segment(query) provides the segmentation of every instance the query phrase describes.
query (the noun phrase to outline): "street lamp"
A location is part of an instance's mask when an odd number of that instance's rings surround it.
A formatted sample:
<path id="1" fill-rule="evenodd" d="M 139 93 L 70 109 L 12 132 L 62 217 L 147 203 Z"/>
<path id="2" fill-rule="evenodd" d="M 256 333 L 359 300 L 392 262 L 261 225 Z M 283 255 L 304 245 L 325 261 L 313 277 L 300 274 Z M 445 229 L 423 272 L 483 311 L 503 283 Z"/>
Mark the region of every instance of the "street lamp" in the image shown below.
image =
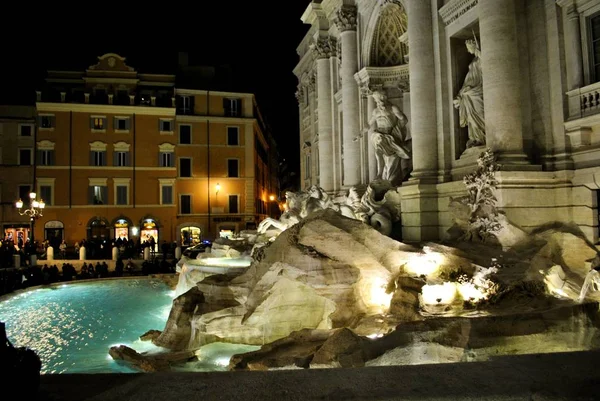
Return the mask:
<path id="1" fill-rule="evenodd" d="M 43 210 L 45 207 L 45 202 L 41 199 L 38 201 L 36 198 L 37 195 L 34 191 L 29 194 L 29 208 L 23 210 L 24 203 L 20 198 L 15 204 L 17 209 L 20 215 L 25 215 L 29 216 L 30 220 L 31 227 L 30 244 L 33 245 L 34 241 L 34 227 L 36 219 L 43 216 Z"/>

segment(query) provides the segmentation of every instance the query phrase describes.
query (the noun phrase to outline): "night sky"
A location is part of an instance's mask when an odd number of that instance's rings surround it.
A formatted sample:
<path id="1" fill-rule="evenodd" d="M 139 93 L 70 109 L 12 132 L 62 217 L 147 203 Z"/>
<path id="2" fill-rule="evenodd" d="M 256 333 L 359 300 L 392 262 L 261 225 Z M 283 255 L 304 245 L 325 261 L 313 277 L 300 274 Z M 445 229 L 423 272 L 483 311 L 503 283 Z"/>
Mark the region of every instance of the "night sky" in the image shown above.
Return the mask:
<path id="1" fill-rule="evenodd" d="M 47 69 L 82 70 L 96 63 L 98 56 L 111 51 L 127 58 L 126 63 L 141 73 L 173 73 L 177 65 L 177 55 L 180 50 L 190 53 L 190 62 L 212 65 L 230 65 L 237 91 L 255 93 L 263 115 L 270 125 L 279 146 L 280 154 L 290 162 L 293 170 L 299 172 L 299 138 L 298 107 L 295 95 L 297 81 L 292 71 L 299 60 L 296 49 L 309 27 L 299 20 L 310 0 L 289 0 L 281 2 L 214 1 L 210 3 L 210 11 L 198 12 L 177 7 L 172 10 L 182 14 L 189 14 L 183 21 L 160 15 L 161 9 L 154 10 L 158 22 L 143 22 L 144 16 L 126 26 L 111 23 L 98 29 L 91 21 L 74 17 L 37 15 L 33 24 L 35 39 L 17 33 L 20 26 L 18 21 L 13 21 L 15 32 L 9 41 L 4 37 L 5 46 L 0 64 L 0 102 L 4 104 L 32 102 L 35 98 L 35 90 L 40 87 Z M 11 31 L 11 26 L 5 24 L 3 30 Z"/>

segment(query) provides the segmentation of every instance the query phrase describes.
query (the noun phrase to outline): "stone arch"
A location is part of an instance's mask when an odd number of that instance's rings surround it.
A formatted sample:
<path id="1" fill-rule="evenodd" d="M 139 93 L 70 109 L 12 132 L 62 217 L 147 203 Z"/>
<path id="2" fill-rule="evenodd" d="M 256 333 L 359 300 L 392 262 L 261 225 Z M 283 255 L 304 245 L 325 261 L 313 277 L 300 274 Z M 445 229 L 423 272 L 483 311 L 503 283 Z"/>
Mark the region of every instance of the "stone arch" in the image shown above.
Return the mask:
<path id="1" fill-rule="evenodd" d="M 408 48 L 399 38 L 407 33 L 408 23 L 406 10 L 401 0 L 380 0 L 378 4 L 369 19 L 365 33 L 365 39 L 363 42 L 363 66 L 382 67 L 386 67 L 406 64 L 408 59 Z"/>

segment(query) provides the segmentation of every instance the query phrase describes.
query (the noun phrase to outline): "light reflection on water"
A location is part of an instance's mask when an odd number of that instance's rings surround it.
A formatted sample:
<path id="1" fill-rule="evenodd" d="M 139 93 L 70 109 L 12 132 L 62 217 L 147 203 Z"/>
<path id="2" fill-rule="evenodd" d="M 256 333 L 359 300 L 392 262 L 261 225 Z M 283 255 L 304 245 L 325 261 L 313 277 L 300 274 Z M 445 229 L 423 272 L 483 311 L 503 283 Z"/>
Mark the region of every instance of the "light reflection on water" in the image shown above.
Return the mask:
<path id="1" fill-rule="evenodd" d="M 0 321 L 5 322 L 9 339 L 16 346 L 24 346 L 35 350 L 42 360 L 42 373 L 68 373 L 137 372 L 126 365 L 112 360 L 108 355 L 109 347 L 117 344 L 140 345 L 139 336 L 151 329 L 163 330 L 171 307 L 173 292 L 163 281 L 152 279 L 124 279 L 120 280 L 102 280 L 43 288 L 22 293 L 0 303 Z"/>

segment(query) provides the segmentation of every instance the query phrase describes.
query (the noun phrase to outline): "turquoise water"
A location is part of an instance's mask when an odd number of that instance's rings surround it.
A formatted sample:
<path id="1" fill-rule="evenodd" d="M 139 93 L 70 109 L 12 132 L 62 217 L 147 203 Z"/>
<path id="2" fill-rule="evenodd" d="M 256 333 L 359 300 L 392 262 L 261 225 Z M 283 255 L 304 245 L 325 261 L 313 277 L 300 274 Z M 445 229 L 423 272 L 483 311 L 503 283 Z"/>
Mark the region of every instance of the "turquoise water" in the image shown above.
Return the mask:
<path id="1" fill-rule="evenodd" d="M 135 279 L 101 280 L 46 287 L 22 293 L 0 303 L 0 321 L 5 322 L 9 339 L 14 346 L 24 346 L 35 350 L 42 360 L 42 373 L 97 373 L 138 372 L 122 362 L 115 362 L 107 352 L 112 345 L 125 344 L 141 352 L 153 347 L 149 343 L 139 341 L 139 336 L 151 329 L 163 330 L 169 314 L 174 293 L 164 282 L 154 279 Z"/>

